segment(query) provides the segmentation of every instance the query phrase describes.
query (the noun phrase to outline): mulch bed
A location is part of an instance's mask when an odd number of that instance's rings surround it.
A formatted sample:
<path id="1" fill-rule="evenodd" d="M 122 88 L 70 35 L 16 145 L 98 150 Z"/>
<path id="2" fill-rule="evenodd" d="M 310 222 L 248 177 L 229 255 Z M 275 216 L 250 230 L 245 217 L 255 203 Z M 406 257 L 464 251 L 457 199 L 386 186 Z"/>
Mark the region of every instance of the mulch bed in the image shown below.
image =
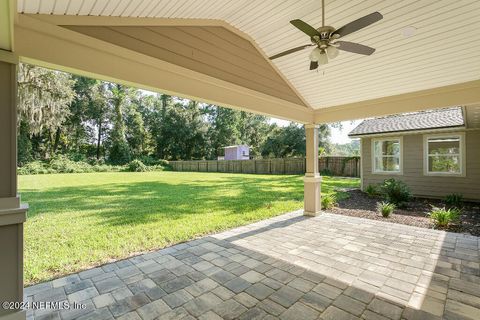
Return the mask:
<path id="1" fill-rule="evenodd" d="M 365 193 L 357 189 L 351 189 L 347 190 L 341 190 L 348 193 L 349 197 L 343 200 L 338 201 L 338 206 L 327 211 L 331 213 L 385 221 L 426 228 L 435 228 L 433 221 L 428 217 L 427 213 L 431 211 L 432 207 L 443 207 L 446 205 L 440 200 L 432 199 L 414 198 L 403 208 L 398 208 L 387 218 L 382 217 L 376 210 L 377 203 L 383 200 L 380 198 L 374 198 L 370 197 Z M 480 203 L 473 203 L 465 202 L 459 223 L 451 224 L 445 231 L 470 234 L 476 236 L 480 236 Z"/>

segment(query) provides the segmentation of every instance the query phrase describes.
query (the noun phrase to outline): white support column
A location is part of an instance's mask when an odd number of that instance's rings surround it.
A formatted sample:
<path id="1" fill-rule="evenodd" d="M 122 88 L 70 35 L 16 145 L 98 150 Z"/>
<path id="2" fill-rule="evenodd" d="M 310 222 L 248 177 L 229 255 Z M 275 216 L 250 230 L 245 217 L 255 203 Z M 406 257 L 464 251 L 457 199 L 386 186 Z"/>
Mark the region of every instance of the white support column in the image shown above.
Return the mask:
<path id="1" fill-rule="evenodd" d="M 0 302 L 9 301 L 23 301 L 23 224 L 26 218 L 27 205 L 21 204 L 17 192 L 17 176 L 16 172 L 17 160 L 16 104 L 17 90 L 17 69 L 18 59 L 10 52 L 0 50 Z M 6 310 L 0 307 L 0 320 L 13 319 L 26 319 L 25 312 L 17 310 Z"/>
<path id="2" fill-rule="evenodd" d="M 318 158 L 318 125 L 312 124 L 305 125 L 306 143 L 306 173 L 304 179 L 304 215 L 309 216 L 316 216 L 321 211 L 321 181 L 322 179 L 319 173 L 318 167 L 319 163 Z"/>

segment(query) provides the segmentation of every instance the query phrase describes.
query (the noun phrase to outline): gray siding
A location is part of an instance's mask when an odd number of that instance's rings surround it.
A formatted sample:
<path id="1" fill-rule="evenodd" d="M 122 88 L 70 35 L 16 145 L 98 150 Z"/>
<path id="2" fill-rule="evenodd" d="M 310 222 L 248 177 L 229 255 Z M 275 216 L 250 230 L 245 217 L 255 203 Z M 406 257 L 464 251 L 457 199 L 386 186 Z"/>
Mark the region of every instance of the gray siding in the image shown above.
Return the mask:
<path id="1" fill-rule="evenodd" d="M 409 134 L 403 136 L 403 175 L 372 174 L 372 152 L 371 142 L 372 138 L 362 138 L 362 152 L 363 186 L 364 188 L 371 184 L 380 183 L 389 178 L 394 178 L 403 181 L 408 184 L 415 196 L 432 197 L 443 197 L 448 194 L 459 193 L 463 195 L 465 199 L 480 200 L 480 131 L 466 131 L 465 137 L 466 153 L 466 177 L 446 176 L 425 176 L 423 169 L 424 162 L 423 157 L 424 153 L 423 148 L 423 134 Z"/>

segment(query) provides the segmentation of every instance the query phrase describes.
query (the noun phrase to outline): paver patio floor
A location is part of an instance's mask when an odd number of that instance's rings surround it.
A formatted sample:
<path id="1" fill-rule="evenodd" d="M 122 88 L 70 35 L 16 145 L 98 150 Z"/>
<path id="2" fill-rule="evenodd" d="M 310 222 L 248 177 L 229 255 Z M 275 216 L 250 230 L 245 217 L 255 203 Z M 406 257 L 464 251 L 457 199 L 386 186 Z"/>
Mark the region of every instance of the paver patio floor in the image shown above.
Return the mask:
<path id="1" fill-rule="evenodd" d="M 28 317 L 38 319 L 193 319 L 372 319 L 480 319 L 480 238 L 377 221 L 325 213 L 315 218 L 305 218 L 297 211 L 271 219 L 82 272 L 24 289 L 26 298 L 31 301 L 65 301 L 83 303 L 84 309 L 28 311 Z"/>

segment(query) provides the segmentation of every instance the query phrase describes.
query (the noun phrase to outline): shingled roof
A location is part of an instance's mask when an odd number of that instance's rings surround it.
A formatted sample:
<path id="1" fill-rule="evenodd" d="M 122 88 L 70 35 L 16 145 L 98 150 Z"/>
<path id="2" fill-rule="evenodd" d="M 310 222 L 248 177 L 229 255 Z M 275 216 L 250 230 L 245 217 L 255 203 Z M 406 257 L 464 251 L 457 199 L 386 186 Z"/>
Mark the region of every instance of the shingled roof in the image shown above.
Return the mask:
<path id="1" fill-rule="evenodd" d="M 418 112 L 395 115 L 384 117 L 365 120 L 349 133 L 349 137 L 383 133 L 400 132 L 416 130 L 422 130 L 443 128 L 458 127 L 464 126 L 464 119 L 463 112 L 461 107 L 453 107 L 449 108 L 445 108 Z"/>

